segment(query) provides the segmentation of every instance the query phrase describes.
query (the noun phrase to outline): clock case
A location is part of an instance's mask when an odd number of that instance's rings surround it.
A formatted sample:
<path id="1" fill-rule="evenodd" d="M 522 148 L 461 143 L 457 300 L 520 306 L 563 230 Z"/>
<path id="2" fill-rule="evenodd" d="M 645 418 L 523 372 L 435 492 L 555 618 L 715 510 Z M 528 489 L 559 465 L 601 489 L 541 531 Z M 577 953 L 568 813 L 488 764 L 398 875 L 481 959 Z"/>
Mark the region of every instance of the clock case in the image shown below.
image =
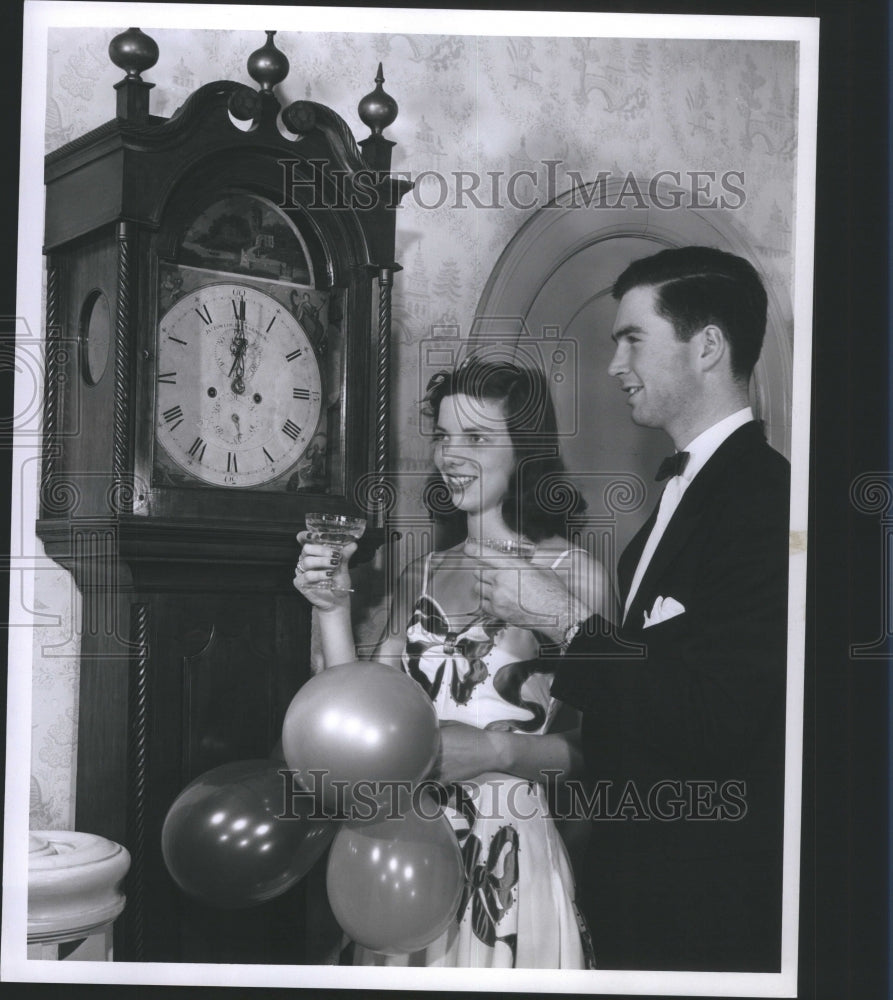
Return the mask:
<path id="1" fill-rule="evenodd" d="M 215 962 L 318 962 L 333 933 L 317 871 L 281 898 L 248 911 L 220 912 L 189 899 L 171 881 L 160 855 L 160 832 L 168 807 L 188 782 L 217 765 L 274 754 L 286 707 L 310 672 L 310 612 L 291 584 L 304 511 L 353 509 L 370 517 L 364 549 L 366 559 L 385 538 L 390 312 L 396 207 L 411 183 L 389 176 L 392 143 L 381 132 L 396 116 L 396 105 L 378 83 L 358 109 L 371 134 L 358 144 L 335 111 L 306 100 L 282 110 L 273 90 L 289 70 L 269 31 L 266 44 L 248 59 L 258 90 L 225 80 L 200 87 L 169 120 L 149 114 L 149 84 L 139 75 L 157 61 L 157 45 L 137 28 L 114 38 L 109 57 L 128 74 L 117 85 L 117 117 L 48 155 L 45 162 L 47 303 L 45 427 L 38 534 L 49 554 L 72 573 L 82 598 L 75 828 L 107 837 L 128 847 L 133 861 L 125 887 L 128 904 L 116 926 L 116 958 L 124 960 Z M 183 229 L 199 206 L 235 190 L 280 203 L 306 239 L 319 287 L 342 291 L 346 340 L 342 393 L 343 481 L 357 490 L 314 495 L 219 487 L 176 488 L 152 480 L 155 360 L 160 265 L 174 258 Z M 88 339 L 92 314 L 104 298 L 112 325 L 106 369 L 102 368 Z M 282 135 L 280 119 L 295 135 Z"/>

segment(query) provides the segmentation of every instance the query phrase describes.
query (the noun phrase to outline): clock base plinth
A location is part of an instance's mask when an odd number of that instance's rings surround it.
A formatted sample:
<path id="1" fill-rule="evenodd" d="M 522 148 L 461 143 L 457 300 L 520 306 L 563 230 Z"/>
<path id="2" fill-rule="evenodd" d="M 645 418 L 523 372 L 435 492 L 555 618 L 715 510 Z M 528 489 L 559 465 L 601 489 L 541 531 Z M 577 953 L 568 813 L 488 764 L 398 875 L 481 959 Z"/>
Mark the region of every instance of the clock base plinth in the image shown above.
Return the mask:
<path id="1" fill-rule="evenodd" d="M 126 846 L 134 862 L 124 887 L 128 905 L 115 927 L 115 957 L 120 961 L 302 963 L 319 961 L 306 935 L 320 923 L 306 914 L 308 906 L 319 907 L 301 883 L 281 899 L 243 913 L 216 911 L 188 900 L 169 877 L 161 856 L 161 827 L 173 800 L 192 779 L 225 762 L 269 757 L 277 744 L 286 707 L 309 674 L 310 607 L 291 587 L 297 550 L 293 531 L 257 530 L 255 540 L 220 530 L 192 533 L 180 526 L 123 518 L 98 534 L 93 524 L 42 523 L 46 550 L 72 572 L 83 598 L 76 805 L 76 825 Z M 81 544 L 80 531 L 86 532 L 94 544 Z"/>

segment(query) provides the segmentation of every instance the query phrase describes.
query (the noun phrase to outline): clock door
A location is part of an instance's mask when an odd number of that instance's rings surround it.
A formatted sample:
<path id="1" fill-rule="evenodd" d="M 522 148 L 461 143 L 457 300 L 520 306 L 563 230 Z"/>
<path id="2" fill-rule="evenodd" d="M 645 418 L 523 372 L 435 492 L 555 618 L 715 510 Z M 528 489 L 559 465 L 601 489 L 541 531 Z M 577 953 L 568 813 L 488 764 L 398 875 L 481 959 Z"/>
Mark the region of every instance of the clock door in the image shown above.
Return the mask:
<path id="1" fill-rule="evenodd" d="M 343 330 L 344 289 L 331 286 L 329 260 L 295 222 L 269 200 L 238 190 L 204 196 L 206 204 L 177 227 L 179 205 L 172 213 L 170 233 L 159 238 L 159 245 L 175 237 L 173 252 L 159 258 L 154 365 L 148 372 L 154 409 L 151 476 L 155 490 L 202 490 L 318 494 L 321 501 L 344 496 L 343 397 L 347 358 Z"/>
<path id="2" fill-rule="evenodd" d="M 181 589 L 151 598 L 148 609 L 147 635 L 153 663 L 170 665 L 147 676 L 147 703 L 152 726 L 161 738 L 150 739 L 152 781 L 146 804 L 145 851 L 141 926 L 124 919 L 125 953 L 139 951 L 145 960 L 171 962 L 272 963 L 297 964 L 319 961 L 340 936 L 330 921 L 323 880 L 324 863 L 284 895 L 248 909 L 228 910 L 202 903 L 181 891 L 166 870 L 159 849 L 163 821 L 174 799 L 188 782 L 215 767 L 235 761 L 267 759 L 278 742 L 284 711 L 303 679 L 307 619 L 299 601 L 287 594 L 271 594 L 270 574 L 259 574 L 247 581 L 256 593 L 246 594 L 244 567 L 236 565 L 229 572 L 218 566 L 215 583 L 206 576 L 203 591 Z M 284 812 L 288 787 L 283 782 Z"/>

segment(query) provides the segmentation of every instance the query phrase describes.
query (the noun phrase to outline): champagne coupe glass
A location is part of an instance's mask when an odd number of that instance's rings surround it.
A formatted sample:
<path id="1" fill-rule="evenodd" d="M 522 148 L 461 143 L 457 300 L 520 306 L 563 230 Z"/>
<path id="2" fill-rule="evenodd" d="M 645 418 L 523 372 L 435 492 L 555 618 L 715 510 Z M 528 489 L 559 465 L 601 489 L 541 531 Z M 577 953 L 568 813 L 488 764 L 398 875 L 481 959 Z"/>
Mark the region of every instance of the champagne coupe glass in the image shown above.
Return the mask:
<path id="1" fill-rule="evenodd" d="M 305 517 L 306 529 L 313 533 L 313 541 L 328 545 L 340 552 L 344 545 L 361 538 L 366 528 L 366 519 L 350 515 L 331 513 L 307 513 Z M 328 579 L 314 585 L 318 589 L 327 589 L 338 595 L 351 592 L 350 590 L 334 587 L 332 580 Z"/>
<path id="2" fill-rule="evenodd" d="M 465 551 L 470 555 L 482 557 L 488 555 L 484 550 L 489 550 L 529 563 L 536 554 L 536 544 L 524 539 L 496 538 L 466 539 Z M 490 624 L 497 623 L 499 620 L 481 610 L 482 621 Z M 468 542 L 475 543 L 469 553 L 468 549 Z M 518 566 L 518 572 L 522 572 L 522 567 Z"/>

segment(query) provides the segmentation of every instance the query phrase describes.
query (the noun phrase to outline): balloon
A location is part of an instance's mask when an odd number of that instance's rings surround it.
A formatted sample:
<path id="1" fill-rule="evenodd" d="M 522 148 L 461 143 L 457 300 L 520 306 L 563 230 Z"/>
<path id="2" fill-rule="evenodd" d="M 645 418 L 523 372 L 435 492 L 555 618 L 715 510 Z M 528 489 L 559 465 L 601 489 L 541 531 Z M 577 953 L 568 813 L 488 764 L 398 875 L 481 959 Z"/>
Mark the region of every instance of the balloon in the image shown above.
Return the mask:
<path id="1" fill-rule="evenodd" d="M 162 830 L 162 854 L 170 875 L 182 890 L 206 903 L 225 908 L 239 908 L 259 904 L 282 894 L 298 882 L 325 850 L 335 833 L 335 824 L 318 813 L 310 816 L 315 804 L 308 794 L 291 795 L 290 779 L 278 773 L 283 764 L 267 760 L 249 760 L 216 767 L 197 778 L 182 791 L 169 808 Z"/>
<path id="2" fill-rule="evenodd" d="M 432 703 L 416 682 L 398 670 L 372 661 L 358 661 L 329 668 L 311 678 L 297 693 L 286 712 L 282 736 L 283 753 L 289 766 L 299 772 L 298 780 L 321 800 L 327 811 L 362 800 L 369 805 L 365 814 L 351 818 L 368 819 L 375 811 L 371 801 L 393 794 L 393 788 L 382 791 L 380 783 L 400 781 L 417 782 L 429 772 L 435 760 L 439 745 L 438 721 Z M 333 782 L 347 782 L 341 790 Z"/>
<path id="3" fill-rule="evenodd" d="M 456 917 L 464 882 L 464 869 L 456 836 L 448 820 L 442 813 L 434 821 L 423 817 L 434 815 L 436 808 L 428 796 L 422 796 L 421 816 L 411 809 L 401 818 L 378 818 L 365 822 L 343 824 L 333 842 L 327 866 L 327 891 L 332 910 L 340 926 L 350 938 L 369 949 L 391 955 L 416 951 L 437 939 Z"/>

